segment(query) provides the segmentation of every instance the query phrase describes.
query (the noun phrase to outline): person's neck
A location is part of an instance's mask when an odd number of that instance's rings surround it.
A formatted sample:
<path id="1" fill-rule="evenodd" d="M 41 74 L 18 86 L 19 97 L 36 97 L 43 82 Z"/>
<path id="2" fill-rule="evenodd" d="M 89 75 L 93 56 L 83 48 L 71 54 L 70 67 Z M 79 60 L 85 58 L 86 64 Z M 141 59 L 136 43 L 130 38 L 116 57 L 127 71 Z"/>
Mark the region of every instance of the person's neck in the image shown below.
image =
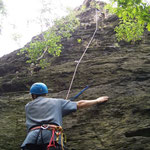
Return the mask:
<path id="1" fill-rule="evenodd" d="M 32 94 L 32 98 L 33 100 L 39 97 L 45 97 L 47 95 L 45 94 L 40 95 Z"/>

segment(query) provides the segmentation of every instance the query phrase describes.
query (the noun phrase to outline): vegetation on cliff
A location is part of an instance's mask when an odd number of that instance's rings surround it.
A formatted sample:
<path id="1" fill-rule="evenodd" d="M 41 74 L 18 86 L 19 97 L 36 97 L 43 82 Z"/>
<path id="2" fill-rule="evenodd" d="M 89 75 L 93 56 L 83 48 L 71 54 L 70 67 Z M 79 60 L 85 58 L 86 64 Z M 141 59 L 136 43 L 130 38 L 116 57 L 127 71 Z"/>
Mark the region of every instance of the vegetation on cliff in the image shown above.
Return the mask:
<path id="1" fill-rule="evenodd" d="M 123 40 L 129 42 L 134 42 L 141 39 L 144 32 L 145 26 L 149 32 L 150 30 L 150 6 L 146 3 L 142 2 L 142 0 L 114 0 L 104 8 L 110 10 L 110 12 L 116 14 L 119 18 L 119 25 L 116 26 L 114 30 L 116 32 L 116 36 L 119 42 Z M 59 20 L 55 21 L 53 27 L 52 27 L 47 31 L 43 33 L 42 33 L 40 38 L 38 37 L 31 42 L 29 46 L 21 50 L 22 53 L 26 53 L 27 57 L 29 58 L 27 62 L 30 63 L 39 63 L 42 68 L 46 67 L 48 62 L 45 57 L 44 58 L 45 53 L 49 54 L 53 56 L 60 56 L 63 46 L 61 43 L 62 38 L 70 38 L 72 34 L 79 25 L 80 23 L 78 18 L 76 17 L 79 12 L 72 11 L 68 16 Z M 100 6 L 98 2 L 90 0 L 89 1 L 85 1 L 85 3 L 81 8 L 81 9 L 80 13 L 86 9 L 88 2 L 88 8 L 94 8 L 100 10 Z M 81 42 L 81 39 L 77 39 L 77 40 Z M 113 7 L 115 3 L 116 7 Z M 104 16 L 106 15 L 104 12 Z"/>
<path id="2" fill-rule="evenodd" d="M 80 99 L 93 99 L 101 95 L 108 95 L 110 98 L 109 102 L 104 105 L 97 105 L 89 109 L 80 111 L 64 118 L 64 130 L 67 136 L 67 148 L 74 150 L 143 150 L 150 150 L 150 116 L 150 92 L 150 56 L 150 33 L 145 29 L 143 37 L 140 41 L 131 44 L 123 41 L 118 42 L 116 39 L 114 29 L 118 24 L 118 19 L 116 15 L 112 15 L 107 13 L 104 19 L 101 14 L 99 22 L 103 21 L 103 29 L 98 29 L 93 41 L 90 46 L 78 70 L 70 96 L 71 97 L 83 89 L 87 84 L 92 86 L 80 96 Z M 52 65 L 38 71 L 34 71 L 31 75 L 30 65 L 25 63 L 27 58 L 23 55 L 17 56 L 18 50 L 0 59 L 0 125 L 0 146 L 1 150 L 20 150 L 20 146 L 26 136 L 25 117 L 24 107 L 31 99 L 28 93 L 29 89 L 33 82 L 43 82 L 47 84 L 49 89 L 49 97 L 54 97 L 65 98 L 70 81 L 77 61 L 80 57 L 95 29 L 95 19 L 94 21 L 95 12 L 95 8 L 89 8 L 84 10 L 79 17 L 81 23 L 77 31 L 76 29 L 70 39 L 62 39 L 63 48 L 60 56 L 54 58 L 48 57 Z M 104 5 L 101 1 L 100 5 L 103 9 Z M 77 39 L 81 39 L 80 44 L 78 43 Z M 99 10 L 99 13 L 104 10 Z"/>
<path id="3" fill-rule="evenodd" d="M 147 4 L 149 3 L 145 3 L 141 0 L 113 0 L 111 4 L 108 4 L 106 8 L 110 10 L 110 12 L 116 14 L 119 18 L 119 25 L 115 27 L 116 35 L 118 41 L 124 40 L 128 42 L 132 41 L 134 42 L 141 39 L 144 32 L 145 26 L 149 32 L 150 30 L 150 5 Z M 114 5 L 115 3 L 115 7 Z"/>
<path id="4" fill-rule="evenodd" d="M 26 55 L 29 59 L 28 58 L 27 63 L 39 63 L 42 68 L 43 66 L 43 68 L 48 65 L 46 64 L 48 63 L 44 56 L 46 53 L 51 55 L 54 56 L 60 56 L 63 46 L 61 43 L 62 38 L 70 38 L 72 34 L 79 25 L 80 24 L 79 20 L 76 16 L 76 13 L 72 11 L 70 11 L 69 15 L 58 20 L 55 20 L 54 25 L 48 29 L 49 30 L 41 34 L 42 37 L 38 37 L 34 39 L 35 40 L 31 42 L 29 46 L 22 49 L 21 48 L 21 53 L 26 53 Z"/>

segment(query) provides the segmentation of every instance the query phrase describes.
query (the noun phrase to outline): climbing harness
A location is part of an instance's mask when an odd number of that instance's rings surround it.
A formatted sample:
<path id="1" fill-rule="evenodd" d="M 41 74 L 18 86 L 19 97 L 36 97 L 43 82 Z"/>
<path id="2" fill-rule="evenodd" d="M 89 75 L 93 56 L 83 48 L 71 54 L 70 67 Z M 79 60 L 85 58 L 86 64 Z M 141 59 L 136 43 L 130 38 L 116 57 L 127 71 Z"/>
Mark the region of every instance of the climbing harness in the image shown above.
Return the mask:
<path id="1" fill-rule="evenodd" d="M 49 124 L 47 125 L 37 126 L 32 128 L 30 131 L 40 129 L 40 131 L 43 130 L 51 130 L 52 131 L 52 135 L 49 143 L 47 147 L 47 150 L 50 150 L 51 147 L 55 147 L 56 149 L 56 143 L 57 143 L 59 142 L 60 135 L 61 137 L 61 146 L 62 150 L 64 150 L 63 145 L 63 141 L 66 142 L 66 137 L 61 126 L 51 125 L 53 124 Z M 55 143 L 55 134 L 56 136 L 56 141 Z"/>
<path id="2" fill-rule="evenodd" d="M 78 67 L 86 52 L 94 38 L 98 28 L 98 24 L 97 13 L 97 9 L 95 10 L 96 16 L 96 28 L 88 44 L 80 58 L 78 62 L 77 60 L 77 65 L 76 65 L 72 79 L 70 84 L 66 98 L 66 101 L 68 99 L 70 91 L 71 91 L 71 88 L 76 74 Z"/>

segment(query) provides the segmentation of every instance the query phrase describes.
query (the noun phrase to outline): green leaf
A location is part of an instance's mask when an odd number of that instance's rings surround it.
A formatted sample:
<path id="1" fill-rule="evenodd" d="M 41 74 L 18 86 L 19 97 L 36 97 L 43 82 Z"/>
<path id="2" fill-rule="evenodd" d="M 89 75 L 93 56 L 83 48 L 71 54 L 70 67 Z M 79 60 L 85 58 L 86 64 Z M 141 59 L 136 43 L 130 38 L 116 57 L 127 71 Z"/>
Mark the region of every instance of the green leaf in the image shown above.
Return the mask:
<path id="1" fill-rule="evenodd" d="M 148 31 L 150 31 L 150 23 L 148 23 L 147 26 Z"/>
<path id="2" fill-rule="evenodd" d="M 119 17 L 119 21 L 120 21 L 118 25 L 115 29 L 116 33 L 116 36 L 119 41 L 122 40 L 129 41 L 127 42 L 139 40 L 143 34 L 144 32 L 144 25 L 147 24 L 147 30 L 150 31 L 150 11 L 150 6 L 149 6 L 145 3 L 142 2 L 142 0 L 112 0 L 112 3 L 108 5 L 107 6 L 106 8 L 110 11 L 114 13 Z M 116 7 L 113 7 L 113 3 L 116 2 Z"/>
<path id="3" fill-rule="evenodd" d="M 81 39 L 77 39 L 77 42 L 80 43 L 83 41 Z"/>

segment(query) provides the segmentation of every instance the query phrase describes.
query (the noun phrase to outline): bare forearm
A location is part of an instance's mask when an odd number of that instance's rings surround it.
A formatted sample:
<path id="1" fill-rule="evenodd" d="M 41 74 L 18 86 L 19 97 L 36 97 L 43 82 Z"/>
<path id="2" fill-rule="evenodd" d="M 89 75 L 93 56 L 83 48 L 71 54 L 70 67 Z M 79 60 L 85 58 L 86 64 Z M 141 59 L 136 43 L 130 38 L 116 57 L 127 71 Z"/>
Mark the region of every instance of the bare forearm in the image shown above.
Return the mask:
<path id="1" fill-rule="evenodd" d="M 102 103 L 108 100 L 108 97 L 106 96 L 102 97 L 100 97 L 94 100 L 81 100 L 77 102 L 77 105 L 78 109 L 89 107 L 99 103 Z"/>
<path id="2" fill-rule="evenodd" d="M 81 100 L 77 102 L 77 105 L 78 109 L 89 107 L 98 103 L 97 100 Z"/>

